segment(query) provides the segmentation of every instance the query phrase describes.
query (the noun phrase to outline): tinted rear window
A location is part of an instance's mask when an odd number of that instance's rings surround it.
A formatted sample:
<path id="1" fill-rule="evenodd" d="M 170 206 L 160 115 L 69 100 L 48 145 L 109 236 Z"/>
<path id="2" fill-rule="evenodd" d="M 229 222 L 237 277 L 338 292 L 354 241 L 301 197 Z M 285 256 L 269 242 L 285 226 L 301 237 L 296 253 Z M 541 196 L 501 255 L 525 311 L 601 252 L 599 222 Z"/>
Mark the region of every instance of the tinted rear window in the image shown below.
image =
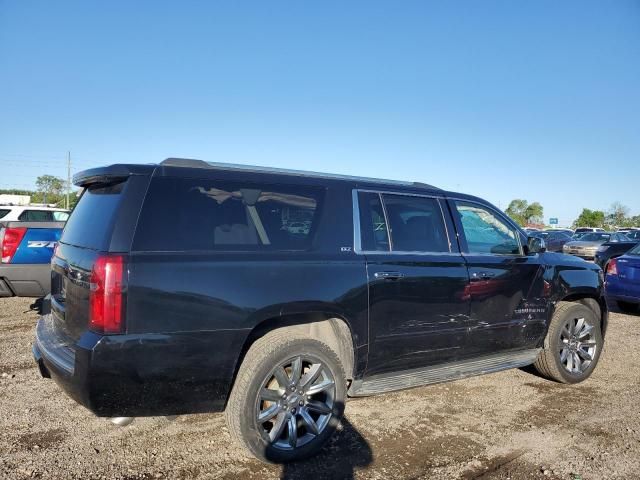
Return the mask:
<path id="1" fill-rule="evenodd" d="M 42 222 L 53 221 L 52 211 L 40 210 L 25 210 L 19 215 L 18 220 L 23 221 Z"/>
<path id="2" fill-rule="evenodd" d="M 95 250 L 106 251 L 109 245 L 112 227 L 125 183 L 124 182 L 115 185 L 91 187 L 85 190 L 67 222 L 61 238 L 61 242 Z"/>
<path id="3" fill-rule="evenodd" d="M 0 219 L 1 219 L 7 215 L 10 211 L 11 210 L 5 209 L 0 209 Z"/>
<path id="4" fill-rule="evenodd" d="M 389 222 L 393 251 L 449 252 L 449 245 L 441 209 L 436 199 L 410 196 L 384 194 L 383 198 Z"/>
<path id="5" fill-rule="evenodd" d="M 310 247 L 317 224 L 324 189 L 307 186 L 294 186 L 162 177 L 153 179 L 145 200 L 135 234 L 133 249 L 139 251 L 195 251 L 218 250 L 232 251 L 305 250 Z"/>

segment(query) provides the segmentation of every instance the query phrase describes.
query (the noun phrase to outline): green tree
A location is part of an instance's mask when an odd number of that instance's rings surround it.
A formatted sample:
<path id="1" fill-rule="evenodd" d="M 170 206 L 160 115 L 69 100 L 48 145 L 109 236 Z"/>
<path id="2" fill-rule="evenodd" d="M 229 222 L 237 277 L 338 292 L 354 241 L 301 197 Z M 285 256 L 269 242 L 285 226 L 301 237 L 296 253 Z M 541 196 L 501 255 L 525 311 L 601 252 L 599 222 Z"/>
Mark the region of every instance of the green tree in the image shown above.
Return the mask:
<path id="1" fill-rule="evenodd" d="M 609 225 L 616 227 L 627 226 L 628 222 L 629 208 L 618 201 L 615 201 L 611 206 L 607 215 L 606 220 Z"/>
<path id="2" fill-rule="evenodd" d="M 513 199 L 510 203 L 505 212 L 508 215 L 517 223 L 522 226 L 532 223 L 541 223 L 543 220 L 544 213 L 542 205 L 538 202 L 534 202 L 530 204 L 525 200 L 521 199 Z"/>
<path id="3" fill-rule="evenodd" d="M 51 200 L 55 202 L 54 196 L 60 196 L 65 186 L 65 181 L 57 177 L 50 175 L 42 175 L 36 178 L 36 184 L 37 190 L 43 194 L 43 203 L 47 203 L 47 196 Z"/>
<path id="4" fill-rule="evenodd" d="M 605 213 L 601 211 L 584 208 L 578 218 L 574 221 L 573 226 L 576 227 L 597 227 L 602 228 L 605 223 Z"/>
<path id="5" fill-rule="evenodd" d="M 525 218 L 525 211 L 528 206 L 528 202 L 526 200 L 518 199 L 513 199 L 509 204 L 505 212 L 510 218 L 523 227 L 526 223 Z"/>
<path id="6" fill-rule="evenodd" d="M 541 204 L 537 202 L 532 202 L 534 203 L 529 204 L 525 210 L 525 217 L 526 223 L 543 223 L 544 219 L 544 212 L 543 208 Z"/>

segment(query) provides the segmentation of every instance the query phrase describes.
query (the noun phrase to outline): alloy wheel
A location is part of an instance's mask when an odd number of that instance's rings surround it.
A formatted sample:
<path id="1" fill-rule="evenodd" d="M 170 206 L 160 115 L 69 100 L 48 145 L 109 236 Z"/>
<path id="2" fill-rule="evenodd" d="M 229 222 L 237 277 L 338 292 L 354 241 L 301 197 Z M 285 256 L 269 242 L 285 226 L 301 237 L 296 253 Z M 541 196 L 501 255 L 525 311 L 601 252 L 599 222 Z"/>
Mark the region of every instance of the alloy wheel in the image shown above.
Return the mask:
<path id="1" fill-rule="evenodd" d="M 335 381 L 329 368 L 318 359 L 302 356 L 297 356 L 279 365 L 271 371 L 260 388 L 256 406 L 256 418 L 263 437 L 270 445 L 278 449 L 289 450 L 300 447 L 310 442 L 324 431 L 332 417 L 336 390 Z"/>
<path id="2" fill-rule="evenodd" d="M 560 334 L 560 341 L 559 348 L 560 362 L 567 371 L 572 374 L 582 374 L 588 369 L 596 355 L 597 345 L 594 333 L 594 326 L 584 317 L 569 319 L 562 328 Z"/>

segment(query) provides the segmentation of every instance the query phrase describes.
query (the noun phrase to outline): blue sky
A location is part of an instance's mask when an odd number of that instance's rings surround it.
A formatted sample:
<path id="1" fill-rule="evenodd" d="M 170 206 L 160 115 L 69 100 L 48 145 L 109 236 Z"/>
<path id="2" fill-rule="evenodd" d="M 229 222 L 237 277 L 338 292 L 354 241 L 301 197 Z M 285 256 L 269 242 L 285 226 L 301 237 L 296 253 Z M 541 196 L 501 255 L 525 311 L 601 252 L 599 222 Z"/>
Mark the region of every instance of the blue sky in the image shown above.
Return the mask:
<path id="1" fill-rule="evenodd" d="M 504 208 L 513 197 L 542 202 L 547 217 L 558 216 L 562 224 L 570 224 L 582 208 L 605 209 L 616 199 L 640 215 L 640 1 L 581 1 L 303 2 L 0 1 L 0 188 L 30 187 L 41 172 L 65 176 L 65 151 L 71 150 L 75 169 L 116 162 L 149 163 L 175 156 L 421 181 L 481 196 Z"/>

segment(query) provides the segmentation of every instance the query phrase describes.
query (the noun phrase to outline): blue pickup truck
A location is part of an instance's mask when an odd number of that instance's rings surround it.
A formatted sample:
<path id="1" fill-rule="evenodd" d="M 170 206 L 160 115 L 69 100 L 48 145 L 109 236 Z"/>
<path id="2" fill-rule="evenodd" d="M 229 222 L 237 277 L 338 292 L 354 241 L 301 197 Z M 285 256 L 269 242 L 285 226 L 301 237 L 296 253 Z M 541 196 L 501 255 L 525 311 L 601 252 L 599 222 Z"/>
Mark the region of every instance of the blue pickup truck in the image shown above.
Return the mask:
<path id="1" fill-rule="evenodd" d="M 62 232 L 65 222 L 0 221 L 0 297 L 22 296 L 27 297 L 43 297 L 50 292 L 51 271 L 50 264 L 52 254 Z"/>

